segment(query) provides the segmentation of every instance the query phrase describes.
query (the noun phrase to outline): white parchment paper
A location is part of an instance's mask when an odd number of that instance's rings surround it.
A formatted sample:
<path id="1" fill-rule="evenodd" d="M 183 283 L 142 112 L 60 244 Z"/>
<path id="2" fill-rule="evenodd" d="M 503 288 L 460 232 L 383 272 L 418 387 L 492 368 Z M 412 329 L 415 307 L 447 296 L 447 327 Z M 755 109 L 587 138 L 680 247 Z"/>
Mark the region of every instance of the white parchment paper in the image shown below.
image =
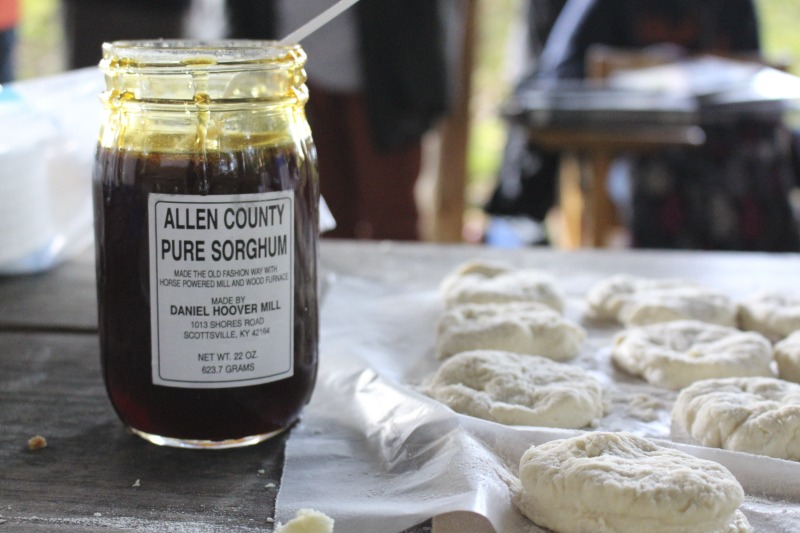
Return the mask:
<path id="1" fill-rule="evenodd" d="M 455 413 L 420 393 L 417 388 L 439 365 L 433 353 L 436 323 L 443 310 L 435 285 L 392 283 L 339 273 L 330 285 L 322 308 L 321 365 L 316 390 L 300 424 L 293 429 L 287 444 L 285 469 L 277 501 L 276 520 L 286 523 L 302 508 L 314 508 L 336 519 L 335 531 L 345 533 L 397 532 L 451 511 L 470 511 L 486 516 L 498 532 L 542 531 L 517 512 L 510 499 L 509 482 L 515 477 L 520 456 L 530 446 L 577 433 L 565 430 L 504 426 Z M 630 431 L 651 438 L 670 440 L 669 412 L 676 393 L 651 387 L 617 372 L 609 363 L 609 342 L 616 329 L 585 324 L 591 333 L 575 363 L 589 370 L 604 382 L 607 414 L 594 429 Z M 757 532 L 800 532 L 800 464 L 668 441 L 674 446 L 699 457 L 718 461 L 730 469 L 743 485 L 749 497 L 742 508 Z M 567 317 L 581 321 L 584 288 L 603 272 L 579 281 L 567 295 Z"/>

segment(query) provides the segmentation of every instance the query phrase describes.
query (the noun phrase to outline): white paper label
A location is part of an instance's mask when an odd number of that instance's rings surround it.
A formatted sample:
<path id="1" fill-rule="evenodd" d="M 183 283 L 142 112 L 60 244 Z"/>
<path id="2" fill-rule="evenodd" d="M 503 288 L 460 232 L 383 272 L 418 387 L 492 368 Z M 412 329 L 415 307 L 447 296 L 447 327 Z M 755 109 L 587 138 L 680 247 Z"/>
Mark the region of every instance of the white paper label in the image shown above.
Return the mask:
<path id="1" fill-rule="evenodd" d="M 153 384 L 187 388 L 224 388 L 261 384 L 293 376 L 294 258 L 294 196 L 292 190 L 257 194 L 208 196 L 149 194 L 149 229 L 152 359 Z"/>

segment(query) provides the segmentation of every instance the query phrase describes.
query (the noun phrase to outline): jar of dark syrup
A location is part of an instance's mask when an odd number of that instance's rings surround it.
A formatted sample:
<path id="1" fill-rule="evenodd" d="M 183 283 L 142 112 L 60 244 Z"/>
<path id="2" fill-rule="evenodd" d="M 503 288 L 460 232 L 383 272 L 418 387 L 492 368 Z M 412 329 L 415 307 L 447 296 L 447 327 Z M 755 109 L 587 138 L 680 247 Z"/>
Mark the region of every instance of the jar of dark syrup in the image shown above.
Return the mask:
<path id="1" fill-rule="evenodd" d="M 316 154 L 303 108 L 307 98 L 304 51 L 297 45 L 250 41 L 195 42 L 158 40 L 106 43 L 100 66 L 105 75 L 104 114 L 93 180 L 95 217 L 99 326 L 103 375 L 110 399 L 122 421 L 139 435 L 153 443 L 192 448 L 221 448 L 255 444 L 284 430 L 297 420 L 313 389 L 316 375 L 318 332 L 317 275 L 319 193 Z"/>

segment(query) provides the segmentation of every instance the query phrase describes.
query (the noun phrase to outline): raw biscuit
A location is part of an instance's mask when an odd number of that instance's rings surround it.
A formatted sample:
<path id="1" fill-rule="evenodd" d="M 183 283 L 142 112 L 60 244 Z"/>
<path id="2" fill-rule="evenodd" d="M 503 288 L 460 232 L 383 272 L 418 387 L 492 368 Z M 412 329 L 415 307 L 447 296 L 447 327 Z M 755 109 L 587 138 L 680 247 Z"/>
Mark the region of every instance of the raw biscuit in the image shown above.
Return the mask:
<path id="1" fill-rule="evenodd" d="M 738 316 L 739 326 L 743 329 L 759 332 L 774 342 L 784 338 L 800 328 L 800 294 L 786 294 L 775 291 L 762 291 L 740 302 L 738 306 Z"/>
<path id="2" fill-rule="evenodd" d="M 444 403 L 457 412 L 509 425 L 527 425 L 566 428 L 582 428 L 603 416 L 602 386 L 596 379 L 579 367 L 553 361 L 544 357 L 492 350 L 476 350 L 456 354 L 444 362 L 436 374 L 427 392 L 433 398 Z"/>
<path id="3" fill-rule="evenodd" d="M 629 433 L 594 432 L 567 439 L 556 440 L 528 449 L 520 460 L 519 476 L 522 488 L 514 496 L 515 505 L 534 523 L 560 533 L 603 533 L 636 532 L 659 533 L 711 533 L 748 532 L 752 530 L 747 520 L 738 508 L 744 500 L 744 491 L 734 476 L 720 464 L 698 458 L 680 451 L 664 447 Z"/>
<path id="4" fill-rule="evenodd" d="M 800 383 L 800 331 L 797 331 L 774 345 L 774 354 L 777 364 L 779 377 L 784 380 Z"/>
<path id="5" fill-rule="evenodd" d="M 750 377 L 745 378 L 710 379 L 696 382 L 680 392 L 672 410 L 672 422 L 699 442 L 706 446 L 750 453 L 791 460 L 800 460 L 800 385 L 774 378 Z"/>
<path id="6" fill-rule="evenodd" d="M 670 321 L 692 319 L 727 326 L 736 326 L 736 306 L 728 297 L 714 290 L 687 280 L 679 279 L 647 279 L 621 274 L 605 280 L 592 287 L 587 294 L 586 300 L 590 317 L 602 320 L 615 320 L 627 326 L 652 324 Z"/>
<path id="7" fill-rule="evenodd" d="M 625 330 L 615 336 L 611 359 L 622 369 L 631 374 L 642 377 L 651 384 L 671 389 L 679 389 L 701 379 L 744 376 L 773 376 L 770 366 L 773 356 L 772 346 L 766 338 L 756 332 L 742 332 L 736 329 L 697 321 L 688 320 L 662 323 Z"/>
<path id="8" fill-rule="evenodd" d="M 737 509 L 744 499 L 744 490 L 734 476 L 722 465 L 662 446 L 629 433 L 594 432 L 567 439 L 560 439 L 529 448 L 520 459 L 519 477 L 522 488 L 513 496 L 517 507 L 535 523 L 561 533 L 617 533 L 639 531 L 651 533 L 720 533 L 752 531 L 746 517 Z"/>
<path id="9" fill-rule="evenodd" d="M 442 359 L 463 351 L 479 349 L 501 350 L 527 354 L 536 354 L 560 361 L 571 359 L 577 355 L 587 332 L 581 327 L 546 305 L 534 302 L 511 302 L 500 304 L 463 304 L 447 310 L 440 320 L 437 333 L 437 355 Z"/>
<path id="10" fill-rule="evenodd" d="M 478 261 L 472 261 L 463 264 L 443 279 L 439 287 L 447 308 L 467 303 L 504 303 L 517 301 L 542 303 L 559 312 L 563 312 L 564 304 L 563 299 L 552 277 L 546 272 L 533 269 L 517 269 L 501 263 Z"/>

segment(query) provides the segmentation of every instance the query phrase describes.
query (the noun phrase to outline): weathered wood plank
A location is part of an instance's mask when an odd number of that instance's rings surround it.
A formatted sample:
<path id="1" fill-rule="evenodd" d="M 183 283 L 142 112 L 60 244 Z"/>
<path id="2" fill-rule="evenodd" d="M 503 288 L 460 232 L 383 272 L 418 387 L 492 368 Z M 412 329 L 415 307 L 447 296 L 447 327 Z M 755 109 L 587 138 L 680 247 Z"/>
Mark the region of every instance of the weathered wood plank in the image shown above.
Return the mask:
<path id="1" fill-rule="evenodd" d="M 99 531 L 113 529 L 135 529 L 151 531 L 269 531 L 282 468 L 285 435 L 254 447 L 223 451 L 191 451 L 154 446 L 126 432 L 114 413 L 102 384 L 96 334 L 39 334 L 0 332 L 0 517 L 4 531 Z M 27 449 L 27 439 L 39 433 L 47 439 L 47 448 L 33 452 Z"/>
<path id="2" fill-rule="evenodd" d="M 0 331 L 21 328 L 42 328 L 54 330 L 73 330 L 92 331 L 97 329 L 97 317 L 94 260 L 94 250 L 88 250 L 78 257 L 59 266 L 48 272 L 29 275 L 0 277 Z"/>

